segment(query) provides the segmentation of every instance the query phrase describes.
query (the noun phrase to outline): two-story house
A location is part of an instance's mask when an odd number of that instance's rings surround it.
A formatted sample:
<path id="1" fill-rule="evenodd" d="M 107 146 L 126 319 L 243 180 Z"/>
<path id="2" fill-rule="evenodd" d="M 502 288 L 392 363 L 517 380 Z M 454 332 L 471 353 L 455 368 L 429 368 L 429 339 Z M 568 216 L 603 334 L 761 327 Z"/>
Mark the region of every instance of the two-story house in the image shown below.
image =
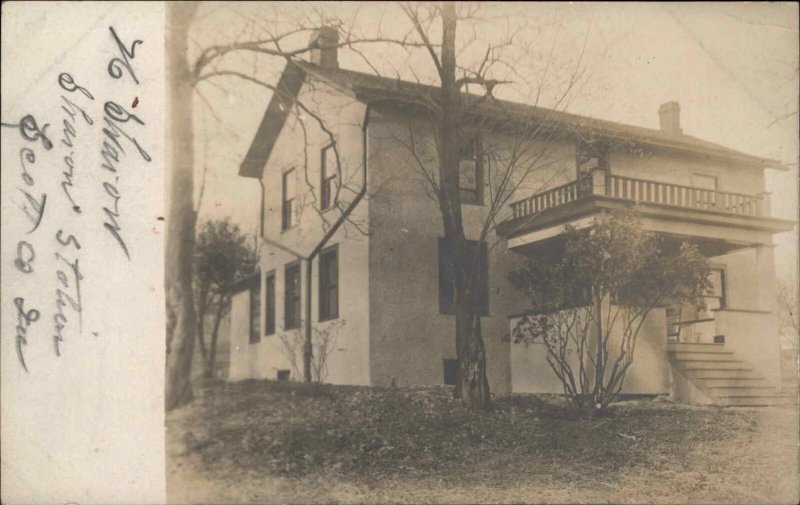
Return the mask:
<path id="1" fill-rule="evenodd" d="M 437 88 L 340 69 L 335 48 L 321 43 L 308 62 L 287 65 L 239 172 L 241 176 L 257 179 L 262 189 L 259 209 L 263 244 L 259 274 L 233 285 L 230 378 L 296 378 L 302 348 L 287 349 L 287 343 L 302 341 L 307 320 L 315 336 L 327 335 L 326 383 L 384 386 L 442 385 L 454 382 L 456 356 L 451 286 L 441 241 L 443 224 L 431 188 L 436 159 L 430 129 L 414 100 L 435 100 Z M 771 217 L 763 172 L 785 168 L 778 162 L 740 152 L 682 133 L 677 102 L 666 103 L 659 108 L 660 129 L 655 130 L 605 121 L 499 100 L 488 100 L 476 108 L 474 134 L 464 146 L 461 173 L 464 225 L 468 240 L 478 237 L 500 185 L 496 168 L 516 155 L 533 128 L 544 124 L 552 135 L 536 137 L 533 167 L 513 190 L 477 254 L 487 274 L 480 298 L 489 383 L 494 394 L 562 392 L 546 361 L 544 345 L 508 343 L 509 328 L 528 307 L 507 277 L 529 257 L 545 253 L 568 223 L 578 227 L 590 226 L 595 215 L 610 209 L 635 205 L 643 227 L 676 241 L 693 240 L 711 260 L 714 289 L 704 312 L 668 306 L 649 315 L 622 393 L 665 394 L 693 403 L 762 404 L 773 402 L 778 385 L 779 343 L 776 325 L 772 235 L 792 229 L 793 223 Z M 335 40 L 335 30 L 317 34 Z"/>

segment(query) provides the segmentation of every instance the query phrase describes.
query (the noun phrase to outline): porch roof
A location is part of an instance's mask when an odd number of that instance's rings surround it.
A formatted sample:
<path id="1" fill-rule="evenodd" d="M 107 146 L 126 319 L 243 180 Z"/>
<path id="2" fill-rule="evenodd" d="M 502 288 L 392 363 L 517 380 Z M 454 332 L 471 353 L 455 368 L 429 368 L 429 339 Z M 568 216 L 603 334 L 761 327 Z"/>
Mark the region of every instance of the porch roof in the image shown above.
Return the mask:
<path id="1" fill-rule="evenodd" d="M 510 249 L 524 249 L 537 243 L 547 241 L 561 234 L 565 225 L 570 224 L 579 228 L 591 226 L 595 216 L 603 212 L 626 208 L 635 207 L 644 228 L 661 234 L 707 242 L 714 249 L 733 249 L 760 244 L 770 245 L 773 234 L 789 231 L 796 225 L 793 221 L 766 217 L 743 216 L 705 210 L 697 210 L 645 202 L 637 202 L 600 195 L 589 195 L 571 202 L 546 209 L 536 214 L 512 219 L 498 225 L 497 234 L 506 237 Z"/>

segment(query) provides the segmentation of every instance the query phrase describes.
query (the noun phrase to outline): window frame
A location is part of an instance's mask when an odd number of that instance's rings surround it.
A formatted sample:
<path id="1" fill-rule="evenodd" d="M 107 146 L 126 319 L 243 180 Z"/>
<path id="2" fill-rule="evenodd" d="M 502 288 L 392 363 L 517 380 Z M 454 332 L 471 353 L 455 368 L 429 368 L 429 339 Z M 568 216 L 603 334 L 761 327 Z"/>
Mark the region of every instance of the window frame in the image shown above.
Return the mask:
<path id="1" fill-rule="evenodd" d="M 485 165 L 484 161 L 482 136 L 476 133 L 470 136 L 468 142 L 474 146 L 472 162 L 473 160 L 475 168 L 475 188 L 464 188 L 461 183 L 461 162 L 471 160 L 462 156 L 461 148 L 459 148 L 459 188 L 460 200 L 462 204 L 484 206 L 484 169 Z"/>
<path id="2" fill-rule="evenodd" d="M 261 319 L 260 306 L 261 303 L 260 296 L 261 285 L 258 283 L 248 289 L 249 293 L 249 322 L 248 326 L 249 332 L 249 344 L 255 344 L 260 342 L 260 317 Z"/>
<path id="3" fill-rule="evenodd" d="M 289 180 L 288 177 L 295 177 L 295 168 L 293 167 L 281 173 L 281 231 L 285 231 L 291 229 L 294 225 L 294 203 L 296 195 L 291 198 L 287 199 L 288 185 Z"/>
<path id="4" fill-rule="evenodd" d="M 582 140 L 578 140 L 576 147 L 576 159 L 575 168 L 576 180 L 580 180 L 591 172 L 587 170 L 582 170 L 582 167 L 595 157 L 598 161 L 597 168 L 603 170 L 607 173 L 610 173 L 611 166 L 610 157 L 610 148 L 607 143 L 599 141 L 593 143 Z"/>
<path id="5" fill-rule="evenodd" d="M 276 273 L 274 269 L 266 273 L 264 285 L 264 336 L 270 336 L 276 333 L 276 280 Z M 270 281 L 272 281 L 271 292 L 270 291 Z"/>
<path id="6" fill-rule="evenodd" d="M 324 211 L 334 208 L 337 202 L 337 196 L 333 188 L 338 178 L 338 170 L 335 170 L 332 175 L 327 174 L 328 165 L 326 155 L 328 151 L 334 149 L 334 144 L 332 143 L 322 148 L 321 153 L 320 176 L 320 210 Z"/>
<path id="7" fill-rule="evenodd" d="M 300 328 L 302 316 L 302 272 L 300 266 L 300 262 L 296 260 L 286 264 L 284 268 L 284 330 L 288 330 Z M 297 272 L 297 293 L 292 292 L 290 297 L 290 272 Z M 290 320 L 296 316 L 296 321 Z"/>
<path id="8" fill-rule="evenodd" d="M 449 271 L 449 263 L 442 253 L 448 250 L 444 237 L 438 237 L 437 248 L 437 258 L 439 271 L 438 282 L 439 314 L 444 315 L 455 315 L 455 290 L 452 275 Z M 479 260 L 482 260 L 485 267 L 481 273 L 481 279 L 482 289 L 477 301 L 480 306 L 478 308 L 480 316 L 486 317 L 490 316 L 489 256 L 488 253 L 488 246 L 486 241 L 480 242 L 472 240 L 467 240 L 467 243 L 471 246 L 481 247 L 482 251 L 479 255 Z"/>
<path id="9" fill-rule="evenodd" d="M 335 244 L 322 250 L 319 255 L 318 292 L 318 319 L 320 322 L 338 319 L 340 306 L 339 259 L 338 244 Z M 330 274 L 328 265 L 324 262 L 329 260 L 331 256 L 335 259 L 336 265 L 336 277 L 331 283 L 331 279 L 326 276 Z M 335 290 L 336 303 L 335 312 L 328 313 L 330 302 L 330 291 Z"/>
<path id="10" fill-rule="evenodd" d="M 719 308 L 709 309 L 713 311 L 727 309 L 727 276 L 726 267 L 721 265 L 710 265 L 709 272 L 715 271 L 719 271 L 720 279 L 720 291 L 719 296 L 713 295 L 704 295 L 704 298 L 714 298 L 719 300 Z"/>

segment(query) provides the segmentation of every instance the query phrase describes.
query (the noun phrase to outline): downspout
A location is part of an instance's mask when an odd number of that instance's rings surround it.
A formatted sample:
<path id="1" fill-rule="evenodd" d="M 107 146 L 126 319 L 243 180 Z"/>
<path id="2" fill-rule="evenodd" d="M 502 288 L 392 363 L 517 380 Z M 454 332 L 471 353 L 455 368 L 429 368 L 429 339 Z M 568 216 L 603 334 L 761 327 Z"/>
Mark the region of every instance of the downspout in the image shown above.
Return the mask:
<path id="1" fill-rule="evenodd" d="M 311 365 L 313 353 L 312 340 L 312 327 L 311 323 L 312 315 L 311 305 L 312 301 L 312 283 L 313 261 L 320 251 L 328 242 L 352 212 L 367 192 L 367 162 L 368 158 L 367 145 L 368 134 L 367 130 L 371 106 L 367 102 L 362 128 L 362 185 L 357 195 L 306 258 L 305 322 L 304 323 L 305 338 L 303 359 L 304 379 L 307 383 L 312 380 L 311 371 Z"/>
<path id="2" fill-rule="evenodd" d="M 265 187 L 262 174 L 262 177 L 259 177 L 259 181 L 261 190 L 260 195 L 260 211 L 259 232 L 259 236 L 263 239 L 265 235 L 264 231 L 265 217 Z"/>

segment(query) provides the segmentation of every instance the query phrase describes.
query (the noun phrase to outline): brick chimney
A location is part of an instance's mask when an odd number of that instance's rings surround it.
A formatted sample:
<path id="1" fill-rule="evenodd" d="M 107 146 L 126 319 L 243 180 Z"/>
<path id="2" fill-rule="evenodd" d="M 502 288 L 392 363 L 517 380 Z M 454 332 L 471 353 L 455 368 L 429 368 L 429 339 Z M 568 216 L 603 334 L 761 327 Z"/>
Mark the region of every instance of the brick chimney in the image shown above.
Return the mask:
<path id="1" fill-rule="evenodd" d="M 309 43 L 311 47 L 309 61 L 313 64 L 326 69 L 338 69 L 338 40 L 339 36 L 337 27 L 331 26 L 323 26 L 312 33 Z"/>
<path id="2" fill-rule="evenodd" d="M 661 105 L 659 108 L 660 130 L 671 135 L 682 135 L 682 130 L 680 126 L 680 107 L 679 102 L 671 101 Z"/>

